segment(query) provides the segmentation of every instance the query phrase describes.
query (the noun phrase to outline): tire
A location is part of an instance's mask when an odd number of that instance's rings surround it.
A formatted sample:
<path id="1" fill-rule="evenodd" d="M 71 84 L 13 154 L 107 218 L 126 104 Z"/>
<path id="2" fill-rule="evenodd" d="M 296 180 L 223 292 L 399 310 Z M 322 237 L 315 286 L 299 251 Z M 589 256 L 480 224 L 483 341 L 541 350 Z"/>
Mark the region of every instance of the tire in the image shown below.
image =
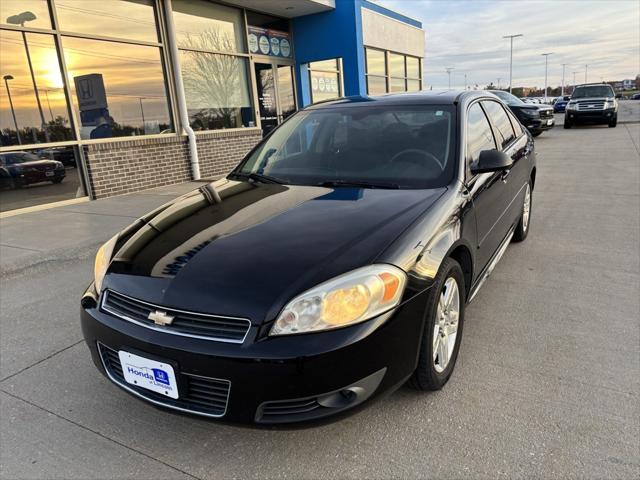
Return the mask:
<path id="1" fill-rule="evenodd" d="M 465 302 L 465 286 L 463 273 L 459 263 L 448 257 L 442 263 L 431 288 L 428 294 L 425 323 L 423 331 L 417 367 L 407 384 L 418 390 L 429 391 L 441 389 L 447 382 L 453 372 L 459 351 L 463 330 Z M 440 314 L 439 302 L 446 297 L 447 292 L 455 293 L 452 282 L 454 283 L 457 290 L 457 300 L 458 310 L 456 330 L 452 331 L 451 327 L 452 317 L 445 317 L 445 322 L 437 322 Z M 451 357 L 442 365 L 439 361 L 442 350 L 438 351 L 440 345 L 448 345 L 447 353 Z M 439 334 L 443 325 L 448 329 L 447 343 L 442 343 L 444 337 Z M 455 295 L 450 305 L 455 310 Z M 436 334 L 438 334 L 438 343 L 436 344 Z M 434 359 L 434 345 L 436 354 Z M 451 339 L 452 334 L 456 335 Z"/>
<path id="2" fill-rule="evenodd" d="M 533 198 L 531 184 L 530 180 L 527 184 L 524 198 L 521 216 L 512 238 L 512 242 L 521 242 L 525 240 L 529 232 L 532 208 L 532 202 Z"/>
<path id="3" fill-rule="evenodd" d="M 58 184 L 62 182 L 64 178 L 63 176 L 62 178 L 59 178 L 52 180 L 53 185 L 54 184 Z"/>
<path id="4" fill-rule="evenodd" d="M 608 123 L 608 127 L 611 128 L 615 128 L 617 125 L 617 117 L 614 117 L 614 119 Z"/>
<path id="5" fill-rule="evenodd" d="M 543 133 L 542 131 L 536 131 L 538 132 L 532 133 L 533 138 L 534 137 L 537 137 Z"/>
<path id="6" fill-rule="evenodd" d="M 565 120 L 564 125 L 563 124 L 564 129 L 570 129 L 572 126 L 573 125 L 569 122 Z"/>

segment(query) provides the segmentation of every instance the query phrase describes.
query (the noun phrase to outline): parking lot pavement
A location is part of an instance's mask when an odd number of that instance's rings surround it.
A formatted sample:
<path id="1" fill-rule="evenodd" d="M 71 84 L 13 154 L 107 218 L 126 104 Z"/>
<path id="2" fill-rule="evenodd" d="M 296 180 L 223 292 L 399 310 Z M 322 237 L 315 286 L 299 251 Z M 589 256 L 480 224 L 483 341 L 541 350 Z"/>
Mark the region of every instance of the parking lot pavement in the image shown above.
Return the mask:
<path id="1" fill-rule="evenodd" d="M 92 259 L 86 256 L 42 263 L 4 277 L 0 291 L 2 342 L 2 380 L 0 384 L 1 473 L 3 478 L 320 478 L 422 478 L 426 477 L 517 478 L 638 478 L 640 471 L 640 249 L 640 125 L 619 125 L 616 129 L 589 127 L 546 132 L 535 141 L 539 157 L 530 236 L 526 242 L 512 246 L 467 311 L 464 337 L 456 372 L 442 391 L 426 394 L 404 388 L 339 422 L 310 429 L 277 430 L 240 428 L 163 412 L 128 396 L 104 379 L 96 370 L 82 341 L 78 323 L 78 298 L 90 275 Z M 95 202 L 83 205 L 97 213 L 108 204 Z"/>

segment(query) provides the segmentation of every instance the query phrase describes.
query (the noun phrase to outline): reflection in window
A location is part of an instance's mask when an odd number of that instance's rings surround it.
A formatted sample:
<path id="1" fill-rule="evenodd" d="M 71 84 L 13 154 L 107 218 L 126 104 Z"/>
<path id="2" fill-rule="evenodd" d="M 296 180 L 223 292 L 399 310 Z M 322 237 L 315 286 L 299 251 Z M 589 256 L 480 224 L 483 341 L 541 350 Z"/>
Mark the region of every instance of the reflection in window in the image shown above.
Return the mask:
<path id="1" fill-rule="evenodd" d="M 365 47 L 366 63 L 367 90 L 369 95 L 377 95 L 389 92 L 413 92 L 421 90 L 422 86 L 421 60 L 417 57 L 406 56 L 397 53 L 387 52 Z"/>
<path id="2" fill-rule="evenodd" d="M 386 75 L 385 52 L 368 48 L 366 50 L 366 60 L 367 74 L 374 75 Z"/>
<path id="3" fill-rule="evenodd" d="M 341 76 L 341 63 L 337 58 L 309 63 L 309 70 L 311 90 L 311 97 L 312 103 L 338 98 L 342 96 L 341 81 L 340 74 Z"/>
<path id="4" fill-rule="evenodd" d="M 0 0 L 0 23 L 8 24 L 18 26 L 41 28 L 48 29 L 52 28 L 50 15 L 47 0 Z"/>
<path id="5" fill-rule="evenodd" d="M 79 110 L 81 138 L 88 139 L 163 133 L 172 131 L 162 68 L 160 49 L 155 47 L 64 37 L 62 42 L 75 106 Z"/>
<path id="6" fill-rule="evenodd" d="M 153 0 L 56 0 L 55 6 L 60 30 L 74 32 L 153 42 L 158 41 L 153 4 Z"/>
<path id="7" fill-rule="evenodd" d="M 0 212 L 33 206 L 45 202 L 62 201 L 86 195 L 76 167 L 76 147 L 53 147 L 34 149 L 23 149 L 7 152 L 0 152 Z"/>
<path id="8" fill-rule="evenodd" d="M 0 146 L 71 140 L 72 136 L 62 78 L 53 36 L 50 35 L 0 30 L 0 42 L 2 49 L 0 56 L 0 72 L 2 79 L 0 86 Z"/>
<path id="9" fill-rule="evenodd" d="M 181 0 L 173 2 L 173 15 L 176 31 L 177 42 L 180 47 L 187 48 L 223 52 L 246 52 L 244 37 L 243 15 L 241 10 L 232 8 L 202 0 Z"/>
<path id="10" fill-rule="evenodd" d="M 386 82 L 386 78 L 384 77 L 371 76 L 367 76 L 367 90 L 369 95 L 379 95 L 387 93 Z"/>
<path id="11" fill-rule="evenodd" d="M 248 64 L 246 59 L 238 57 L 183 50 L 180 54 L 187 106 L 191 125 L 195 130 L 201 130 L 248 127 L 254 125 L 253 109 L 250 99 L 247 71 Z"/>

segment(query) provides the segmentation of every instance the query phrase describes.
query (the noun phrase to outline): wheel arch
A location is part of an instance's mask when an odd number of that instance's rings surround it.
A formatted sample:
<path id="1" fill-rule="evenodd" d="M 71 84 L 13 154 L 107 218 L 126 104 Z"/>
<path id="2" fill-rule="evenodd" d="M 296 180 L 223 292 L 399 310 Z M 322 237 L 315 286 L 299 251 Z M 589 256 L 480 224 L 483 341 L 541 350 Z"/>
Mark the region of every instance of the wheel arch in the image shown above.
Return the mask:
<path id="1" fill-rule="evenodd" d="M 459 263 L 462 269 L 465 282 L 465 299 L 469 297 L 473 281 L 474 265 L 473 257 L 470 248 L 464 243 L 460 242 L 453 245 L 447 257 L 451 258 Z"/>
<path id="2" fill-rule="evenodd" d="M 531 189 L 534 190 L 535 188 L 535 183 L 537 170 L 535 166 L 534 166 L 531 172 L 530 179 L 531 177 Z"/>

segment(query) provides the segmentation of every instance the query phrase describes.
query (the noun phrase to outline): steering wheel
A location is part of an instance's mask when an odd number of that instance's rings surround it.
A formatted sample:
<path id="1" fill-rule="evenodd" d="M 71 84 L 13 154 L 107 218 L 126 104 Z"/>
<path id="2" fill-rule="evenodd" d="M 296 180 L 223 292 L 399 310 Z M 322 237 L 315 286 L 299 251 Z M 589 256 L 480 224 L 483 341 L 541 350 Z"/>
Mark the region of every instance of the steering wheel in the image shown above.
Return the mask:
<path id="1" fill-rule="evenodd" d="M 418 149 L 410 148 L 411 149 L 406 149 L 397 153 L 391 158 L 390 163 L 396 162 L 398 158 L 404 155 L 417 153 L 427 158 L 427 159 L 435 161 L 442 171 L 444 172 L 445 168 L 443 164 L 441 163 L 439 159 L 432 154 L 426 151 Z M 409 163 L 418 163 L 414 161 Z"/>

